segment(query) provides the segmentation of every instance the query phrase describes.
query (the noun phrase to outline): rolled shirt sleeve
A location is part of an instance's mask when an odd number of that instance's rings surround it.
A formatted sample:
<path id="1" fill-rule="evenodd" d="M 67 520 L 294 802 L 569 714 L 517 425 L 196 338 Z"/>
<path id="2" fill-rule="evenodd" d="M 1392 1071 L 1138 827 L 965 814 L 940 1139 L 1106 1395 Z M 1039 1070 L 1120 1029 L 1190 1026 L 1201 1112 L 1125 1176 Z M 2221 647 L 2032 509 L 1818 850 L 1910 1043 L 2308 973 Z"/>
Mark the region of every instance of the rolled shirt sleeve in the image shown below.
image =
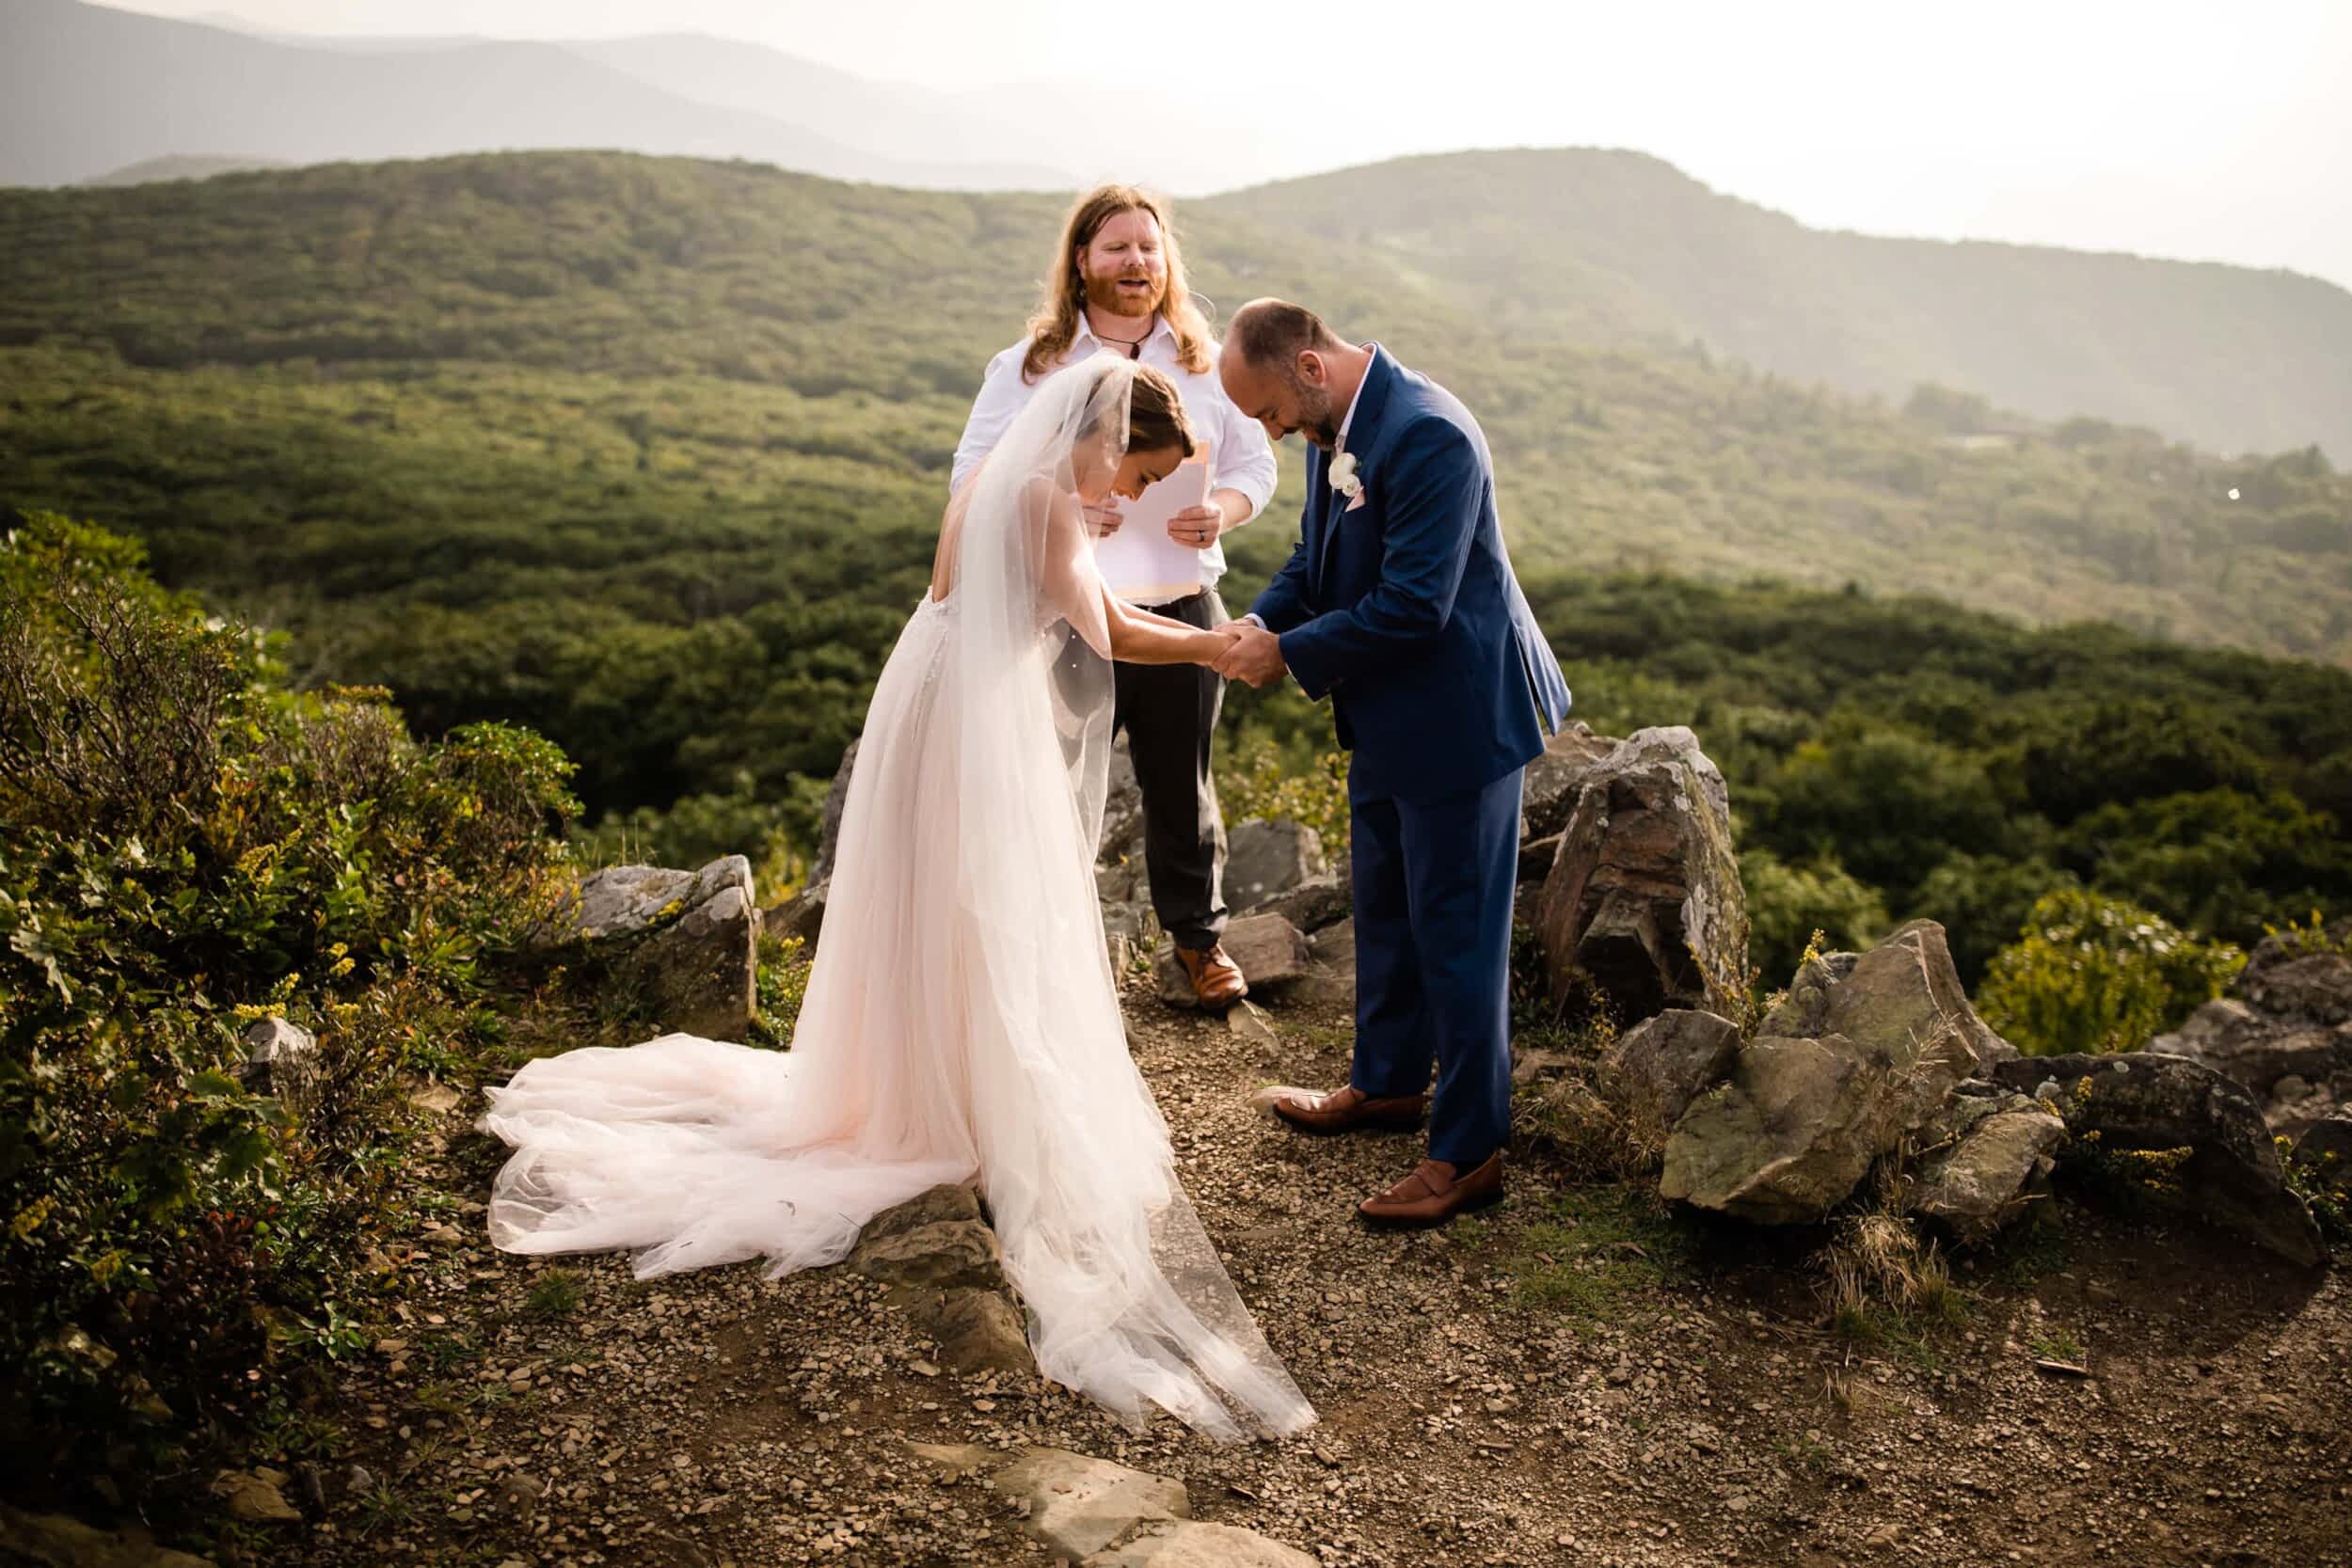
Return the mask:
<path id="1" fill-rule="evenodd" d="M 1277 483 L 1277 459 L 1262 425 L 1240 411 L 1224 393 L 1213 362 L 1207 376 L 1199 378 L 1199 388 L 1206 392 L 1208 435 L 1215 443 L 1213 486 L 1235 489 L 1249 499 L 1251 520 L 1261 514 L 1271 499 Z"/>
<path id="2" fill-rule="evenodd" d="M 950 485 L 951 495 L 960 489 L 997 443 L 1026 403 L 1035 388 L 1022 378 L 1022 366 L 1027 345 L 1025 340 L 997 354 L 990 362 L 954 455 Z"/>

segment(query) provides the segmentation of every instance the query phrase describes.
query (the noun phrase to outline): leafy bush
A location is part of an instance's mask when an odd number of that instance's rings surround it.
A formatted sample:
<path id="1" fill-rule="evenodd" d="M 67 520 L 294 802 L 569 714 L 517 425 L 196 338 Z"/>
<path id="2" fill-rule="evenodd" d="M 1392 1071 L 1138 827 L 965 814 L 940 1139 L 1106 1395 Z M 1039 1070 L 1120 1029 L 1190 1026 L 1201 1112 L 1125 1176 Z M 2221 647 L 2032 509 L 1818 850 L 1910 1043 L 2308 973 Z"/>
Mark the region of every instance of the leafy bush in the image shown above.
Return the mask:
<path id="1" fill-rule="evenodd" d="M 1260 738 L 1227 752 L 1216 773 L 1216 788 L 1225 819 L 1229 825 L 1254 819 L 1292 820 L 1314 829 L 1334 863 L 1344 863 L 1350 842 L 1350 813 L 1347 790 L 1347 758 L 1344 752 L 1325 752 L 1304 770 L 1286 767 L 1283 753 L 1269 740 Z"/>
<path id="2" fill-rule="evenodd" d="M 290 1353 L 349 1351 L 361 1260 L 390 1220 L 389 1179 L 403 1141 L 402 1079 L 451 1045 L 483 960 L 508 947 L 543 911 L 564 854 L 549 828 L 570 810 L 562 754 L 531 734 L 486 723 L 418 747 L 378 692 L 288 690 L 265 638 L 203 614 L 143 577 L 137 546 L 103 532 L 37 514 L 0 545 L 0 1263 L 9 1457 L 26 1472 L 110 1469 L 124 1489 L 168 1488 L 276 1397 Z M 319 1049 L 297 1102 L 265 1097 L 241 1084 L 243 1025 L 273 1013 L 316 1032 Z"/>
<path id="3" fill-rule="evenodd" d="M 1784 981 L 1794 973 L 1815 932 L 1821 932 L 1829 950 L 1859 951 L 1870 945 L 1889 926 L 1887 911 L 1876 891 L 1849 875 L 1833 856 L 1805 866 L 1789 866 L 1767 848 L 1742 851 L 1740 861 L 1750 927 L 1750 958 L 1769 982 Z"/>
<path id="4" fill-rule="evenodd" d="M 2246 961 L 2244 953 L 2232 944 L 2201 941 L 2144 909 L 2083 889 L 2060 889 L 2037 901 L 2018 942 L 1994 956 L 1977 1003 L 1987 1023 L 2029 1054 L 2135 1051 L 2204 1001 L 2217 997 Z"/>

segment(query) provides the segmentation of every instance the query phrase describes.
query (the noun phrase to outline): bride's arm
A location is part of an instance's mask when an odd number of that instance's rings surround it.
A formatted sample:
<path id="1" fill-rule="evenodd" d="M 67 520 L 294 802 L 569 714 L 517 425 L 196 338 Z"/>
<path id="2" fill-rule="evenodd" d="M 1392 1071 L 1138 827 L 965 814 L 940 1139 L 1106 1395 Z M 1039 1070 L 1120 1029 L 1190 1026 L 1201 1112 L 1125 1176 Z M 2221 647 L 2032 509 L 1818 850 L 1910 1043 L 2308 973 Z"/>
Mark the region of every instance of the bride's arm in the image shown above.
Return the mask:
<path id="1" fill-rule="evenodd" d="M 1083 514 L 1075 497 L 1040 483 L 1029 491 L 1028 502 L 1041 514 L 1041 562 L 1046 604 L 1060 613 L 1086 641 L 1113 660 L 1142 664 L 1213 663 L 1225 651 L 1231 633 L 1203 630 L 1128 605 L 1108 591 L 1093 567 L 1092 536 L 1086 531 Z"/>
<path id="2" fill-rule="evenodd" d="M 1219 630 L 1204 630 L 1127 604 L 1104 589 L 1112 657 L 1119 661 L 1140 664 L 1212 663 L 1226 651 L 1232 635 Z"/>

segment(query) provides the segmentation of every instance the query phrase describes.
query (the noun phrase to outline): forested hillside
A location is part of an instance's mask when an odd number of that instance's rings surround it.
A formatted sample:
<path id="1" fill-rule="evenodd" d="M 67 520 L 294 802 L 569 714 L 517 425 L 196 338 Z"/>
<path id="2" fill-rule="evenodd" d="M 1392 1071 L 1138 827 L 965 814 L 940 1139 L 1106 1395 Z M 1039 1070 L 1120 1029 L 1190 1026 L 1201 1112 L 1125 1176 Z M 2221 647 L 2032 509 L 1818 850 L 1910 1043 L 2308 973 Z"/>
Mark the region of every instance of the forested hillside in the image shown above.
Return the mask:
<path id="1" fill-rule="evenodd" d="M 951 447 L 986 355 L 1014 338 L 1059 210 L 1055 200 L 847 187 L 769 168 L 598 154 L 541 154 L 294 170 L 112 191 L 0 193 L 0 506 L 52 508 L 139 534 L 165 579 L 292 633 L 306 679 L 386 683 L 426 734 L 492 717 L 531 724 L 565 747 L 593 814 L 672 808 L 722 841 L 791 828 L 857 728 L 872 676 L 924 581 Z M 1695 720 L 1731 775 L 1750 843 L 1816 880 L 1799 893 L 1858 922 L 1956 904 L 1954 882 L 2026 866 L 1970 919 L 1997 945 L 2044 870 L 2101 880 L 2179 917 L 2240 935 L 2346 885 L 2325 812 L 2345 809 L 2352 738 L 2352 484 L 2314 451 L 2229 461 L 2090 418 L 2041 426 L 1931 388 L 1894 406 L 1843 397 L 1689 351 L 1656 355 L 1579 342 L 1565 315 L 1504 316 L 1387 246 L 1320 240 L 1208 203 L 1186 214 L 1197 279 L 1224 305 L 1264 291 L 1301 295 L 1455 388 L 1493 436 L 1513 549 L 1588 713 L 1606 725 Z M 1232 722 L 1302 763 L 1326 743 L 1322 719 L 1295 700 L 1236 695 Z M 1295 457 L 1273 514 L 1237 537 L 1230 598 L 1243 601 L 1290 547 L 1298 493 Z M 2047 624 L 2096 618 L 2127 629 L 2044 633 L 1904 594 Z M 2167 644 L 2226 645 L 2319 662 L 2283 663 Z"/>

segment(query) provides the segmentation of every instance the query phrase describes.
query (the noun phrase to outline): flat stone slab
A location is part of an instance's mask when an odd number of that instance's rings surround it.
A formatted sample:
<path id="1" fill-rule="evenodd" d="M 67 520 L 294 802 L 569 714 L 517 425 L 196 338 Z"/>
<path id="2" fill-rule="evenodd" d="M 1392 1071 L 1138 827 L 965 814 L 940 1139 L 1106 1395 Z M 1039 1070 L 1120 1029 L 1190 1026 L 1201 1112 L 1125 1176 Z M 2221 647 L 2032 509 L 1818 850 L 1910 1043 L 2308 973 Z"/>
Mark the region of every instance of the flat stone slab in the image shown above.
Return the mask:
<path id="1" fill-rule="evenodd" d="M 1081 1568 L 1320 1568 L 1315 1558 L 1248 1528 L 1183 1520 L 1142 1528 L 1128 1544 L 1085 1558 Z"/>

